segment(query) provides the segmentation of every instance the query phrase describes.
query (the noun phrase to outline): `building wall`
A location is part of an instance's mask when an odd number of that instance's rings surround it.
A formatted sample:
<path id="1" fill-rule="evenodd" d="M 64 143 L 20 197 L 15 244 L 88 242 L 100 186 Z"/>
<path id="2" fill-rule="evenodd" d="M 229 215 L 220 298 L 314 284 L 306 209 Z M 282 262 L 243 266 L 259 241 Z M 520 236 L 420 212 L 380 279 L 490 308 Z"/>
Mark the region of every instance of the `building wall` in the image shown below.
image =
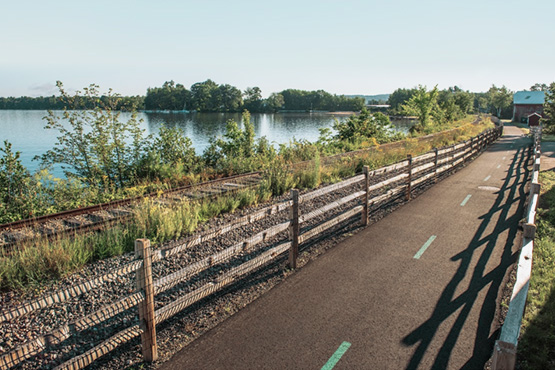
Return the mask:
<path id="1" fill-rule="evenodd" d="M 518 104 L 514 106 L 513 121 L 520 122 L 521 122 L 523 118 L 527 119 L 527 117 L 531 114 L 536 113 L 543 114 L 543 105 L 522 105 Z"/>

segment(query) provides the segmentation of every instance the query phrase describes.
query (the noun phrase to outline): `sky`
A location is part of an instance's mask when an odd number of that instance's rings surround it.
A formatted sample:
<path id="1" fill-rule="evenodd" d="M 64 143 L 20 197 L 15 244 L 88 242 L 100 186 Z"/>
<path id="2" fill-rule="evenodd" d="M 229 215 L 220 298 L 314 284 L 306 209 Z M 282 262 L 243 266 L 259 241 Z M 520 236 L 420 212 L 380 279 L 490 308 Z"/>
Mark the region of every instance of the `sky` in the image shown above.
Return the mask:
<path id="1" fill-rule="evenodd" d="M 285 0 L 279 1 L 251 0 L 177 0 L 120 0 L 70 1 L 0 0 L 0 96 L 46 96 L 56 93 L 55 82 L 62 81 L 67 90 L 81 89 L 92 83 L 100 85 L 102 91 L 112 90 L 123 95 L 145 95 L 148 87 L 156 87 L 171 79 L 189 88 L 192 84 L 210 79 L 220 84 L 230 84 L 241 89 L 259 86 L 264 96 L 289 88 L 308 90 L 322 89 L 335 94 L 380 94 L 421 85 L 443 89 L 455 85 L 474 92 L 487 91 L 491 85 L 505 85 L 514 91 L 527 89 L 535 83 L 555 82 L 555 0 L 467 0 L 463 1 L 393 0 Z"/>

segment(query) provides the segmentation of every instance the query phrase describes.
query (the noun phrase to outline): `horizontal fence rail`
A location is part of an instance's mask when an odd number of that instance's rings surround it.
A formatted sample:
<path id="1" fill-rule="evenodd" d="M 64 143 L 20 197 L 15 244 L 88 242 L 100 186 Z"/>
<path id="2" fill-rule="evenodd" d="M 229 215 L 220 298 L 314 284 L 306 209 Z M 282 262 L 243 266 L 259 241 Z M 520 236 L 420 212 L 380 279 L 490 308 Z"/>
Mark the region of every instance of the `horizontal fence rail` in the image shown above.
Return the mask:
<path id="1" fill-rule="evenodd" d="M 290 267 L 295 269 L 300 248 L 306 247 L 309 241 L 357 218 L 364 226 L 368 224 L 369 215 L 375 210 L 398 200 L 409 200 L 416 190 L 434 182 L 441 176 L 477 154 L 502 134 L 502 127 L 484 131 L 476 137 L 459 144 L 437 149 L 416 157 L 409 156 L 400 162 L 373 170 L 364 167 L 363 173 L 340 182 L 303 194 L 294 189 L 291 193 L 291 199 L 259 209 L 222 226 L 157 249 L 151 246 L 149 240 L 137 240 L 135 260 L 115 269 L 66 289 L 57 291 L 13 307 L 0 309 L 0 323 L 21 318 L 34 312 L 68 304 L 82 296 L 122 278 L 135 280 L 135 288 L 112 302 L 56 328 L 5 353 L 0 353 L 0 369 L 9 369 L 52 349 L 69 345 L 70 338 L 79 338 L 100 325 L 115 326 L 120 315 L 128 315 L 126 326 L 117 326 L 109 337 L 83 353 L 58 364 L 57 369 L 81 369 L 123 344 L 141 336 L 142 357 L 148 362 L 157 359 L 156 326 L 201 300 L 235 283 L 269 263 L 287 258 Z M 274 215 L 282 215 L 280 221 L 208 256 L 199 259 L 163 276 L 153 277 L 153 266 L 181 253 L 188 252 L 230 232 Z M 344 194 L 316 209 L 303 213 L 303 207 L 335 192 Z M 169 292 L 180 295 L 161 306 L 155 302 Z M 217 269 L 217 273 L 210 273 L 211 269 Z M 289 215 L 283 215 L 284 211 L 289 211 Z"/>
<path id="2" fill-rule="evenodd" d="M 541 128 L 537 129 L 532 129 L 533 143 L 532 148 L 534 156 L 533 168 L 530 188 L 528 196 L 528 206 L 525 215 L 525 222 L 523 225 L 523 238 L 517 268 L 516 279 L 511 296 L 508 310 L 499 337 L 494 346 L 491 370 L 513 370 L 515 367 L 518 342 L 522 321 L 527 299 L 532 269 L 532 262 L 536 224 L 536 213 L 540 190 L 539 178 L 541 151 Z"/>

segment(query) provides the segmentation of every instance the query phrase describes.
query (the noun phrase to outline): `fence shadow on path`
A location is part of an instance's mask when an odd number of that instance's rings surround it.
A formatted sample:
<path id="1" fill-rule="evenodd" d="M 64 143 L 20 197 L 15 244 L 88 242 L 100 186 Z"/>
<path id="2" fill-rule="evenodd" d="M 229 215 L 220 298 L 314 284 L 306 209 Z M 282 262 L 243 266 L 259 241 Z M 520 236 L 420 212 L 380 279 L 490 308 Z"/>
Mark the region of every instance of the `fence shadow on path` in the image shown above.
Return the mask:
<path id="1" fill-rule="evenodd" d="M 443 322 L 458 311 L 456 319 L 443 342 L 431 368 L 436 369 L 448 369 L 450 357 L 480 292 L 487 287 L 486 298 L 481 308 L 477 331 L 471 358 L 464 364 L 463 369 L 482 369 L 490 357 L 495 340 L 498 335 L 497 331 L 490 336 L 491 324 L 495 317 L 497 307 L 499 290 L 504 281 L 507 271 L 518 257 L 518 252 L 513 253 L 511 249 L 518 230 L 518 224 L 522 214 L 526 200 L 525 186 L 529 176 L 528 162 L 530 157 L 530 151 L 523 145 L 514 155 L 503 184 L 491 209 L 481 217 L 481 223 L 470 244 L 461 252 L 450 259 L 454 261 L 461 261 L 454 275 L 442 293 L 430 318 L 423 323 L 419 327 L 402 339 L 402 344 L 406 346 L 417 346 L 406 369 L 415 369 L 419 367 L 431 343 Z M 485 270 L 501 233 L 508 231 L 501 259 L 493 270 L 484 275 Z M 469 274 L 471 279 L 466 290 L 462 294 L 455 296 L 458 287 Z M 492 222 L 496 222 L 490 235 L 485 234 Z M 515 204 L 518 208 L 516 213 L 511 215 L 510 210 Z M 477 262 L 473 262 L 476 253 L 480 253 Z M 496 221 L 493 216 L 500 212 Z"/>

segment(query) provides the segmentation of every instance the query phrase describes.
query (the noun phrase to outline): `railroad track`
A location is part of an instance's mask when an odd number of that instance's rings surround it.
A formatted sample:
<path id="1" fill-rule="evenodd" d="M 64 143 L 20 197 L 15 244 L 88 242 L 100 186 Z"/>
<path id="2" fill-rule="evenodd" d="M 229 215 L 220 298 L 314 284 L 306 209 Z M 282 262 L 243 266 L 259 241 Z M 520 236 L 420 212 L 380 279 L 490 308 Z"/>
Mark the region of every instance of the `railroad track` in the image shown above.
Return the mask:
<path id="1" fill-rule="evenodd" d="M 192 185 L 168 190 L 161 194 L 157 193 L 86 207 L 0 225 L 0 249 L 9 250 L 15 246 L 30 240 L 42 238 L 55 238 L 65 234 L 78 233 L 97 230 L 114 223 L 123 222 L 132 217 L 133 209 L 138 202 L 146 198 L 155 198 L 155 201 L 168 205 L 172 203 L 188 199 L 193 200 L 217 196 L 243 189 L 247 189 L 259 184 L 262 179 L 261 171 L 233 176 Z"/>

